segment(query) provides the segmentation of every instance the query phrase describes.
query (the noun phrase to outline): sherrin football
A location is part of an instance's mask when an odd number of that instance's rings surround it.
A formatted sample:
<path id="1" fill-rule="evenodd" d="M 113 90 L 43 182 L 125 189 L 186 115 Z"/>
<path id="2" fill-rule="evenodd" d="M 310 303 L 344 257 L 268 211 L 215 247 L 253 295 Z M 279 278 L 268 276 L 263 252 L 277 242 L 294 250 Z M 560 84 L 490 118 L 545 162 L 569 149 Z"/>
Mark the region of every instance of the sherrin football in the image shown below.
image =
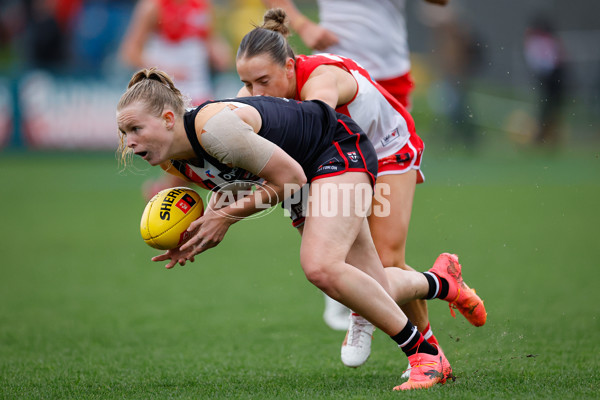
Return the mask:
<path id="1" fill-rule="evenodd" d="M 199 194 L 194 190 L 184 187 L 175 187 L 159 191 L 147 204 L 142 215 L 140 227 L 141 236 L 148 245 L 154 248 L 164 250 L 172 249 L 184 243 L 190 234 L 186 230 L 192 222 L 203 215 L 204 208 L 202 200 Z"/>

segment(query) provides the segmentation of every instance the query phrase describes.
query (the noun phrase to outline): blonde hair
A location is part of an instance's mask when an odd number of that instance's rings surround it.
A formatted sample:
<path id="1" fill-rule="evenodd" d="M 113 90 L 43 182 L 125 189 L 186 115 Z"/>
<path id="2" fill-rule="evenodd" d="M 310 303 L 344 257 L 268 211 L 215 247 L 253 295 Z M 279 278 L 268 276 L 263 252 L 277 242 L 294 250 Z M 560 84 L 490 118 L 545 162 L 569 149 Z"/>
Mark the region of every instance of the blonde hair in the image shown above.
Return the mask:
<path id="1" fill-rule="evenodd" d="M 175 86 L 168 74 L 153 67 L 149 69 L 143 69 L 136 72 L 132 77 L 128 85 L 128 89 L 121 97 L 117 105 L 117 111 L 139 101 L 143 102 L 147 111 L 153 116 L 160 117 L 165 107 L 172 108 L 177 117 L 182 117 L 189 102 Z M 133 153 L 127 148 L 125 135 L 119 132 L 120 140 L 117 152 L 121 163 L 125 166 Z"/>

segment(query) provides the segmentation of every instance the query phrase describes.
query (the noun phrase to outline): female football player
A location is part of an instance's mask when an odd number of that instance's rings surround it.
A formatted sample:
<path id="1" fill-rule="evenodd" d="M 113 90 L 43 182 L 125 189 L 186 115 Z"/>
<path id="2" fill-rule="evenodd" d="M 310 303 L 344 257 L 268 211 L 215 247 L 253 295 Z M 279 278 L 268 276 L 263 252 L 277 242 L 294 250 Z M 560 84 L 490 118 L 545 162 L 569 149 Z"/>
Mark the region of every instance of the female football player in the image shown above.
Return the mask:
<path id="1" fill-rule="evenodd" d="M 187 112 L 182 97 L 167 74 L 153 69 L 140 71 L 134 75 L 117 106 L 117 120 L 121 138 L 121 154 L 125 161 L 128 153 L 138 155 L 152 165 L 159 165 L 168 171 L 205 186 L 205 178 L 218 175 L 223 180 L 234 182 L 241 177 L 261 183 L 255 191 L 233 203 L 208 212 L 189 226 L 191 238 L 180 247 L 153 258 L 154 261 L 168 261 L 167 268 L 193 260 L 196 255 L 220 243 L 230 225 L 263 209 L 258 205 L 274 204 L 306 183 L 310 183 L 308 203 L 300 251 L 300 263 L 308 280 L 329 296 L 357 312 L 392 338 L 408 356 L 412 368 L 409 380 L 393 389 L 402 390 L 424 388 L 445 382 L 452 370 L 440 347 L 428 343 L 408 319 L 397 304 L 418 298 L 440 298 L 456 304 L 460 309 L 483 308 L 482 302 L 463 282 L 460 265 L 455 255 L 442 254 L 429 271 L 422 273 L 397 269 L 394 274 L 385 274 L 372 241 L 365 216 L 370 206 L 377 165 L 374 148 L 354 121 L 318 100 L 303 102 L 261 96 L 209 102 Z"/>
<path id="2" fill-rule="evenodd" d="M 338 111 L 351 117 L 367 135 L 376 149 L 378 161 L 378 175 L 374 207 L 386 207 L 389 213 L 377 215 L 373 212 L 368 219 L 370 229 L 378 253 L 384 267 L 397 267 L 407 270 L 413 270 L 405 262 L 405 249 L 416 184 L 424 181 L 420 166 L 424 144 L 416 133 L 413 119 L 403 106 L 378 84 L 373 81 L 368 72 L 351 59 L 331 54 L 305 55 L 295 55 L 287 40 L 289 33 L 286 13 L 281 9 L 271 9 L 266 12 L 263 25 L 254 29 L 243 38 L 238 50 L 236 63 L 238 73 L 244 85 L 238 95 L 265 95 L 283 97 L 299 100 L 322 100 Z M 341 357 L 345 365 L 356 367 L 364 363 L 369 356 L 373 327 L 357 314 L 352 312 L 347 336 L 342 347 Z M 430 326 L 426 302 L 422 300 L 416 300 L 402 306 L 409 319 L 414 322 L 430 343 L 438 344 Z M 328 309 L 332 306 L 327 306 L 324 315 L 327 321 Z M 477 326 L 483 321 L 476 321 Z"/>

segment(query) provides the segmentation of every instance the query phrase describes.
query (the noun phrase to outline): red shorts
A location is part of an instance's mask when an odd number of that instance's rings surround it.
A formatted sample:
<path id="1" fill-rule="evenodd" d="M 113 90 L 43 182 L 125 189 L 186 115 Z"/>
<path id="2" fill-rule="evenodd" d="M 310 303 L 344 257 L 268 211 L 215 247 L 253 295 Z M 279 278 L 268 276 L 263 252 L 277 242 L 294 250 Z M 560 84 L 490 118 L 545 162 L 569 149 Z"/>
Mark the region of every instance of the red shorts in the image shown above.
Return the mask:
<path id="1" fill-rule="evenodd" d="M 410 95 L 415 85 L 415 84 L 409 71 L 407 73 L 401 76 L 389 79 L 381 80 L 375 80 L 383 87 L 395 98 L 408 110 L 411 108 Z"/>
<path id="2" fill-rule="evenodd" d="M 405 173 L 413 169 L 417 169 L 417 183 L 422 183 L 424 180 L 424 176 L 420 168 L 424 148 L 424 144 L 420 137 L 416 135 L 411 135 L 408 142 L 396 153 L 378 160 L 378 176 L 394 174 L 400 174 Z"/>

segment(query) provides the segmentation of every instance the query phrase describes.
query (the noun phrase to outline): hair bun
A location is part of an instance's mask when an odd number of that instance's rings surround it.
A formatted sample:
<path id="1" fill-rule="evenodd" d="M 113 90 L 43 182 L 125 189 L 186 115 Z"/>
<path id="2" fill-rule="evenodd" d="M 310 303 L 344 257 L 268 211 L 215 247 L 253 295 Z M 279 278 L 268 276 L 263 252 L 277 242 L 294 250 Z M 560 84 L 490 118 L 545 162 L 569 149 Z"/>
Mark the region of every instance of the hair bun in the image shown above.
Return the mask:
<path id="1" fill-rule="evenodd" d="M 281 34 L 286 38 L 290 35 L 290 30 L 288 26 L 288 17 L 286 13 L 283 9 L 279 8 L 274 8 L 266 11 L 263 18 L 263 25 L 260 27 L 262 28 L 270 30 L 277 32 Z"/>

